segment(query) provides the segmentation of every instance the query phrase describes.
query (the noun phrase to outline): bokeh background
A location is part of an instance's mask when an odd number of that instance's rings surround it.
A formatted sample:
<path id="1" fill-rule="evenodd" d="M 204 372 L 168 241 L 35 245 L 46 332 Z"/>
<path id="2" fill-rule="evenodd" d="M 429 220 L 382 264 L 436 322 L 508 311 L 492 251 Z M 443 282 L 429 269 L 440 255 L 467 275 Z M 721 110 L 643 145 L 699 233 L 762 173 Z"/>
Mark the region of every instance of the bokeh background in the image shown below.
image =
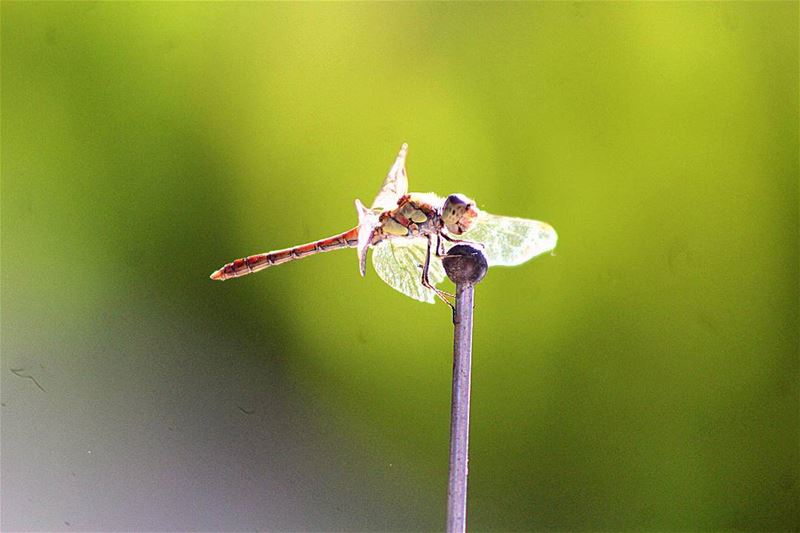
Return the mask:
<path id="1" fill-rule="evenodd" d="M 488 211 L 548 221 L 560 232 L 558 252 L 514 269 L 494 269 L 477 290 L 468 522 L 473 530 L 798 530 L 798 437 L 798 2 L 485 4 L 89 3 L 2 2 L 2 530 L 437 530 L 445 523 L 452 328 L 446 306 L 420 304 L 388 288 L 372 272 L 360 279 L 354 251 L 341 251 L 296 262 L 238 281 L 211 283 L 208 273 L 236 257 L 324 237 L 355 225 L 354 198 L 370 201 L 404 140 L 410 143 L 408 167 L 413 190 L 470 194 Z"/>

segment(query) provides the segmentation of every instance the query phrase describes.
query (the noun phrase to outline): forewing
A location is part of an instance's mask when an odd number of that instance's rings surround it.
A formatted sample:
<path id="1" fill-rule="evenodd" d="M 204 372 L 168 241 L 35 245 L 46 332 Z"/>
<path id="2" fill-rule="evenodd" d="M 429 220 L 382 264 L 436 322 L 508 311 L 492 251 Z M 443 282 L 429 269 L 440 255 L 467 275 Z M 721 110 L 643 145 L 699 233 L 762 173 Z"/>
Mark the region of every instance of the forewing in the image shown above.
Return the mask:
<path id="1" fill-rule="evenodd" d="M 386 239 L 374 246 L 372 252 L 372 260 L 375 270 L 380 278 L 394 289 L 416 300 L 433 304 L 435 300 L 435 292 L 423 286 L 421 282 L 422 274 L 422 266 L 425 262 L 427 246 L 427 239 L 422 238 L 410 239 Z M 432 255 L 429 267 L 429 280 L 432 285 L 437 285 L 445 279 L 446 275 L 440 259 Z"/>
<path id="2" fill-rule="evenodd" d="M 371 207 L 374 209 L 386 210 L 395 208 L 400 197 L 408 192 L 408 181 L 405 167 L 405 163 L 408 146 L 405 142 L 401 148 L 395 161 L 383 183 L 379 192 L 373 202 Z"/>
<path id="3" fill-rule="evenodd" d="M 521 264 L 536 256 L 555 248 L 557 240 L 557 232 L 548 224 L 534 220 L 494 215 L 482 211 L 473 224 L 473 227 L 458 238 L 482 244 L 484 248 L 484 253 L 490 266 L 512 266 Z"/>

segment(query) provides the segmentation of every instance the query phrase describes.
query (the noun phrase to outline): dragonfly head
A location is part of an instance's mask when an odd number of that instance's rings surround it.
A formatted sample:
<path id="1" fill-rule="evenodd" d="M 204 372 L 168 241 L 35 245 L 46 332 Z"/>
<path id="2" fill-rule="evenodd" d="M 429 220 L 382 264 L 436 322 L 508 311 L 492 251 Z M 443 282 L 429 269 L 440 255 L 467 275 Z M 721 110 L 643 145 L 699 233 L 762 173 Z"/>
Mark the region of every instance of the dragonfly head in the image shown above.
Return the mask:
<path id="1" fill-rule="evenodd" d="M 479 212 L 473 201 L 461 194 L 452 194 L 446 198 L 442 208 L 441 217 L 443 222 L 447 230 L 454 235 L 461 235 L 469 229 Z"/>

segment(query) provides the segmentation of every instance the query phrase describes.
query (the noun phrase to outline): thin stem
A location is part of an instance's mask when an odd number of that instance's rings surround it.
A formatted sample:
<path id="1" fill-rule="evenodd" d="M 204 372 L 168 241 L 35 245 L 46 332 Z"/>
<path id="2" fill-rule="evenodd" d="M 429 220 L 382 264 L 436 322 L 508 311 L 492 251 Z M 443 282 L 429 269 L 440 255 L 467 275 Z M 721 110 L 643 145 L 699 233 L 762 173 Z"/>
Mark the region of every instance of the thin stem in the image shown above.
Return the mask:
<path id="1" fill-rule="evenodd" d="M 464 533 L 466 528 L 469 423 L 471 376 L 472 331 L 474 299 L 474 286 L 487 274 L 488 266 L 486 258 L 479 247 L 464 243 L 453 246 L 442 260 L 448 278 L 456 284 L 455 304 L 453 311 L 454 335 L 454 353 L 451 422 L 447 524 L 446 529 L 448 533 Z"/>
<path id="2" fill-rule="evenodd" d="M 448 499 L 446 532 L 451 533 L 464 533 L 466 528 L 469 422 L 471 375 L 472 329 L 473 317 L 474 285 L 468 282 L 456 284 L 456 302 L 453 319 L 454 325 L 454 352 L 451 421 Z"/>

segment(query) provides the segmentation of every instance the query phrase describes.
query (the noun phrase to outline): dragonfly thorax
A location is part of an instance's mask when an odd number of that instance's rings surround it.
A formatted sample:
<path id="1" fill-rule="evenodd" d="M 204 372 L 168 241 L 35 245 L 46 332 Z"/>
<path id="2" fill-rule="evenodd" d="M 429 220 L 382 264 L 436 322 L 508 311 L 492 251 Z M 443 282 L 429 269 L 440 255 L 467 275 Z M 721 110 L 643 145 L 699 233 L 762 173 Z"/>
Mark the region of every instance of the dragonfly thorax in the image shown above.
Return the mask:
<path id="1" fill-rule="evenodd" d="M 437 206 L 442 201 L 433 195 L 415 193 L 402 196 L 394 209 L 382 212 L 379 216 L 379 230 L 375 236 L 378 240 L 388 237 L 411 237 L 437 233 L 442 226 Z"/>
<path id="2" fill-rule="evenodd" d="M 460 235 L 467 231 L 472 225 L 479 212 L 473 201 L 461 194 L 451 194 L 445 200 L 441 210 L 441 219 L 447 231 L 455 235 Z"/>

